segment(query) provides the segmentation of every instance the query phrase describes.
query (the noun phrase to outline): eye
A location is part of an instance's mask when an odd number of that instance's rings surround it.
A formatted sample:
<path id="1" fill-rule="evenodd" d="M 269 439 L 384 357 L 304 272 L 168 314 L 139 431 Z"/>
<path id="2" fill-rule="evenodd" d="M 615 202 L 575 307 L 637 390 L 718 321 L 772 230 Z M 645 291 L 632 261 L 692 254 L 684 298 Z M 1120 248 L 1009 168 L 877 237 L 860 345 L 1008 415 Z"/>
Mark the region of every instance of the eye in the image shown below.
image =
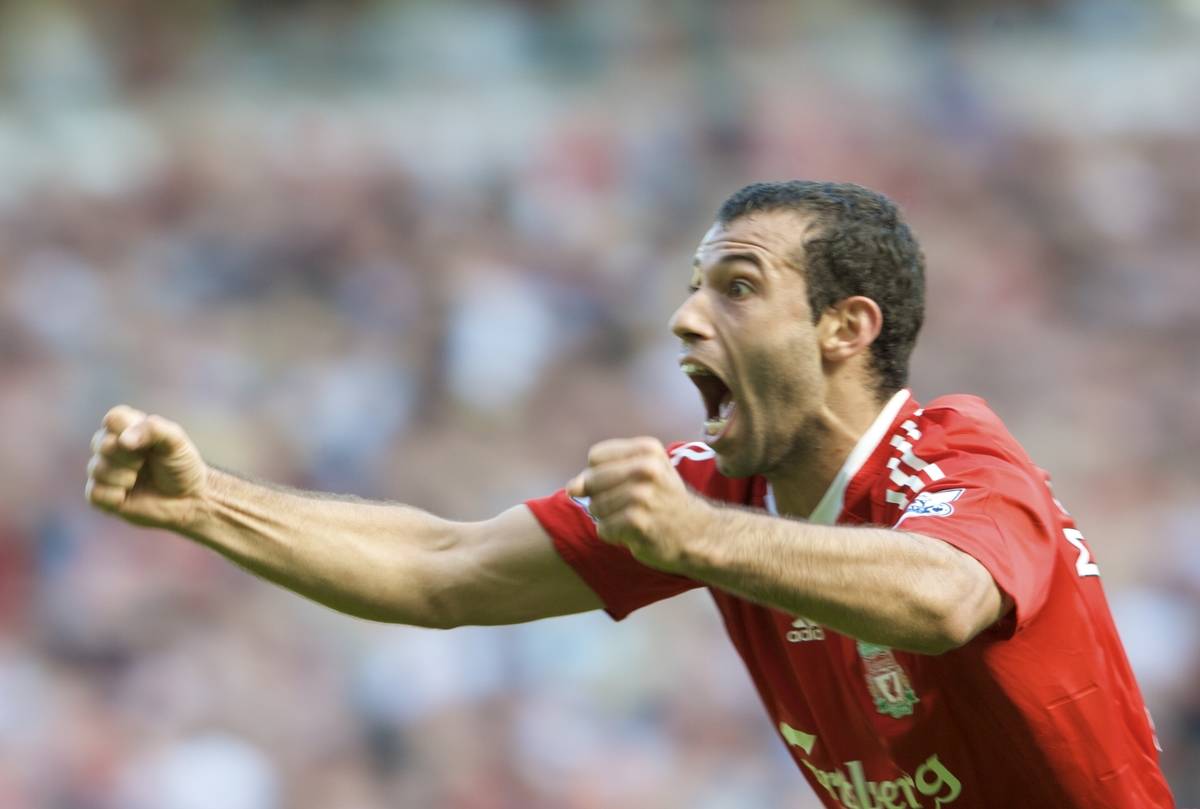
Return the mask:
<path id="1" fill-rule="evenodd" d="M 728 296 L 733 299 L 739 299 L 745 297 L 753 292 L 753 288 L 749 282 L 741 279 L 735 279 L 730 284 L 728 290 Z"/>
<path id="2" fill-rule="evenodd" d="M 692 283 L 688 285 L 687 290 L 688 296 L 698 291 L 700 288 L 699 284 Z"/>

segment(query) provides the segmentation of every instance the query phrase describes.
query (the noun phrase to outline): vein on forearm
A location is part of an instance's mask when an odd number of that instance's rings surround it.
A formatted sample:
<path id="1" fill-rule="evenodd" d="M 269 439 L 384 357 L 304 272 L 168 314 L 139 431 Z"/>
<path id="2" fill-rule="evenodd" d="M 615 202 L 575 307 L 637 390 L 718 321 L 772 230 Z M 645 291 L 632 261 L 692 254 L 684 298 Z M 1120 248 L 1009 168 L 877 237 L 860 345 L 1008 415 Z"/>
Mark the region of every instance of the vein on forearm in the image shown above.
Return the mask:
<path id="1" fill-rule="evenodd" d="M 352 494 L 304 490 L 261 478 L 242 472 L 234 471 L 215 465 L 209 464 L 210 468 L 223 474 L 264 489 L 286 495 L 291 495 L 312 500 L 358 503 L 370 505 L 383 505 L 408 507 L 401 503 L 377 500 L 368 500 Z"/>
<path id="2" fill-rule="evenodd" d="M 450 523 L 413 507 L 346 496 L 302 491 L 254 480 L 220 469 L 210 476 L 203 518 L 190 536 L 252 572 L 338 610 L 366 618 L 427 624 L 436 620 L 432 613 L 435 603 L 427 588 L 433 553 L 451 542 Z"/>

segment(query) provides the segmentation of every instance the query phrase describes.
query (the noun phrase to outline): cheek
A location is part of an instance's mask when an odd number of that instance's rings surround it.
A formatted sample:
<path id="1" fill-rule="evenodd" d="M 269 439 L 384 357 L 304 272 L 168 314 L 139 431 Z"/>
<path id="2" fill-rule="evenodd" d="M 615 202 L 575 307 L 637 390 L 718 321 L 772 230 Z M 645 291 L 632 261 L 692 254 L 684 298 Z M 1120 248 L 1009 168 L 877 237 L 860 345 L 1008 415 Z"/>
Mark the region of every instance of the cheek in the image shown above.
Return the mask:
<path id="1" fill-rule="evenodd" d="M 806 402 L 811 399 L 820 384 L 822 378 L 820 357 L 813 334 L 809 330 L 789 329 L 783 331 L 755 359 L 756 390 L 760 392 L 764 404 L 786 410 L 798 408 L 803 410 Z"/>

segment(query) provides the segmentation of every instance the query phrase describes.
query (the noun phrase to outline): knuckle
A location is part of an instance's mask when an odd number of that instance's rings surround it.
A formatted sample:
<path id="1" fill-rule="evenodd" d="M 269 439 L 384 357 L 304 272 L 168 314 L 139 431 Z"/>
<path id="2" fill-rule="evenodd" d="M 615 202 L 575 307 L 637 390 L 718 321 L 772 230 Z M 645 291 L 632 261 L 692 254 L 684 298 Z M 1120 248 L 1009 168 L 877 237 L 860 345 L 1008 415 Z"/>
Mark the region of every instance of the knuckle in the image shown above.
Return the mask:
<path id="1" fill-rule="evenodd" d="M 125 442 L 129 442 L 132 437 L 135 433 L 135 430 L 141 422 L 138 422 L 130 424 L 117 432 L 118 443 L 117 448 L 119 450 L 125 450 L 120 439 L 124 439 Z"/>
<path id="2" fill-rule="evenodd" d="M 144 413 L 128 405 L 120 404 L 110 409 L 106 414 L 103 420 L 103 425 L 109 429 L 118 431 L 145 418 Z"/>
<path id="3" fill-rule="evenodd" d="M 648 514 L 641 506 L 632 506 L 625 514 L 626 521 L 631 529 L 640 534 L 644 534 L 649 528 Z"/>
<path id="4" fill-rule="evenodd" d="M 158 434 L 162 436 L 168 443 L 175 446 L 183 444 L 186 439 L 185 433 L 182 427 L 176 422 L 161 418 Z"/>
<path id="5" fill-rule="evenodd" d="M 122 405 L 118 405 L 108 410 L 101 421 L 102 424 L 105 429 L 118 429 L 126 408 Z"/>
<path id="6" fill-rule="evenodd" d="M 92 472 L 96 475 L 105 474 L 112 471 L 114 467 L 112 463 L 109 459 L 98 456 L 94 456 L 90 467 Z"/>
<path id="7" fill-rule="evenodd" d="M 125 499 L 125 491 L 119 487 L 108 486 L 104 488 L 105 496 L 105 504 L 110 508 L 116 508 L 122 505 Z"/>
<path id="8" fill-rule="evenodd" d="M 625 439 L 609 439 L 600 442 L 594 445 L 589 452 L 589 462 L 598 463 L 602 463 L 607 459 L 611 459 L 620 456 L 626 444 Z"/>
<path id="9" fill-rule="evenodd" d="M 98 482 L 102 484 L 124 488 L 130 488 L 136 481 L 136 473 L 132 469 L 107 467 L 96 473 L 95 477 Z"/>
<path id="10" fill-rule="evenodd" d="M 656 438 L 645 436 L 637 438 L 638 445 L 641 450 L 648 452 L 654 452 L 664 450 L 661 444 Z"/>
<path id="11" fill-rule="evenodd" d="M 85 489 L 85 494 L 89 502 L 101 508 L 112 508 L 119 505 L 124 493 L 112 487 L 99 483 L 93 480 L 89 480 Z"/>

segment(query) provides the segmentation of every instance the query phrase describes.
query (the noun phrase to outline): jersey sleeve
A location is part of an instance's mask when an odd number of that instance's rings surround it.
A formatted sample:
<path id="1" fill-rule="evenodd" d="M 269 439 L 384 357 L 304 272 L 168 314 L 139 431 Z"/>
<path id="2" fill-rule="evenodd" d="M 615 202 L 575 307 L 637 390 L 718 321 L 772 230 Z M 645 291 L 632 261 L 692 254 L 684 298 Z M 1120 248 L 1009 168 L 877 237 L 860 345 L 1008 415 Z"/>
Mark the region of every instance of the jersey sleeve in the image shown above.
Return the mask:
<path id="1" fill-rule="evenodd" d="M 1051 499 L 1043 481 L 1036 479 L 1030 470 L 991 457 L 972 464 L 971 459 L 946 463 L 946 474 L 919 493 L 907 506 L 893 526 L 897 529 L 942 540 L 977 559 L 991 575 L 1000 590 L 1012 600 L 1015 610 L 995 627 L 1005 636 L 1017 632 L 1036 616 L 1048 595 L 1058 553 L 1057 523 L 1047 508 Z"/>
<path id="2" fill-rule="evenodd" d="M 626 547 L 607 543 L 598 536 L 595 523 L 587 510 L 586 501 L 573 499 L 562 489 L 547 497 L 530 500 L 525 503 L 551 538 L 557 551 L 604 603 L 605 609 L 613 619 L 620 620 L 636 609 L 699 586 L 698 582 L 651 568 L 637 561 Z"/>

